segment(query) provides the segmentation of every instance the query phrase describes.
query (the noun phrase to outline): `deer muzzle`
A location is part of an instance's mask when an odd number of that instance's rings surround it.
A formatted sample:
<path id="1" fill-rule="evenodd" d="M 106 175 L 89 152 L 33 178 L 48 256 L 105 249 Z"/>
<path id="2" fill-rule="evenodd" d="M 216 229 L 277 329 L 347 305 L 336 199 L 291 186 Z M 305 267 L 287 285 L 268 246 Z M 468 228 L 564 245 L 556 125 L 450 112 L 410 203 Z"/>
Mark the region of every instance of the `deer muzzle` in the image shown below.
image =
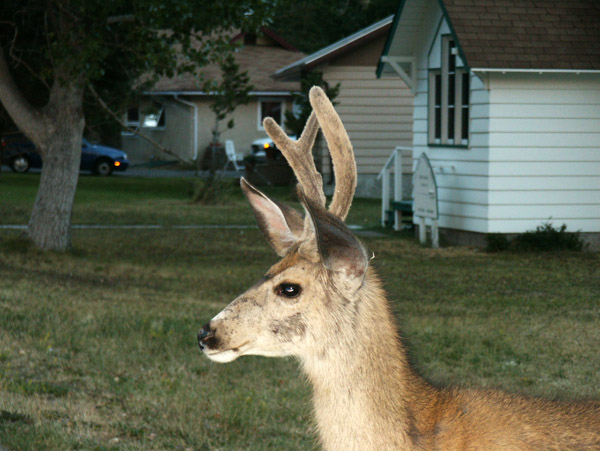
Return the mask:
<path id="1" fill-rule="evenodd" d="M 204 350 L 212 348 L 216 345 L 215 331 L 211 329 L 210 322 L 205 324 L 200 331 L 197 336 L 198 342 L 199 347 L 201 351 L 206 351 Z"/>

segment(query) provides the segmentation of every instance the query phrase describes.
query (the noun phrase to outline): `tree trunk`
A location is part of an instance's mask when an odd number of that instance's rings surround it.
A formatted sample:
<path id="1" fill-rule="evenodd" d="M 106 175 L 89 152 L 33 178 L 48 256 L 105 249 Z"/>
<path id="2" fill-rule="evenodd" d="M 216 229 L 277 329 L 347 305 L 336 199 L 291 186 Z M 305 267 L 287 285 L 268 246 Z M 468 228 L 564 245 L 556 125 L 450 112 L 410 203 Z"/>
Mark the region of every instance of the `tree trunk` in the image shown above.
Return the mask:
<path id="1" fill-rule="evenodd" d="M 66 69 L 59 67 L 55 69 L 55 79 L 50 91 L 48 103 L 44 108 L 34 108 L 24 97 L 14 82 L 1 48 L 0 49 L 0 100 L 17 126 L 35 145 L 43 160 L 42 174 L 27 231 L 27 237 L 38 247 L 45 250 L 67 250 L 71 245 L 71 217 L 81 158 L 81 148 L 84 124 L 83 107 L 83 98 L 85 82 L 84 74 L 74 75 Z"/>
<path id="2" fill-rule="evenodd" d="M 82 107 L 83 88 L 76 85 L 64 85 L 56 83 L 51 92 L 49 103 L 43 110 L 46 125 L 45 142 L 35 139 L 43 160 L 41 179 L 28 227 L 27 236 L 40 249 L 64 251 L 71 247 L 71 225 L 72 209 L 78 180 L 84 123 Z"/>
<path id="3" fill-rule="evenodd" d="M 72 210 L 77 183 L 81 156 L 81 144 L 82 130 L 73 130 L 73 137 L 55 137 L 49 144 L 44 157 L 40 183 L 32 211 L 26 236 L 38 247 L 45 250 L 56 250 L 63 251 L 69 249 L 71 245 L 71 222 Z"/>

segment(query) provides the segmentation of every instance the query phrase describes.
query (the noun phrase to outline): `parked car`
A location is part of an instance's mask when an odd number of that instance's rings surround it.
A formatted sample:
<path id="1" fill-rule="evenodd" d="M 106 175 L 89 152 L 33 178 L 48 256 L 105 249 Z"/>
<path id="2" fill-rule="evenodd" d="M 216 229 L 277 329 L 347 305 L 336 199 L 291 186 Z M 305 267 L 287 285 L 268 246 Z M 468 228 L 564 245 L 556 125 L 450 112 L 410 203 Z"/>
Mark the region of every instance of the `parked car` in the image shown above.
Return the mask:
<path id="1" fill-rule="evenodd" d="M 120 150 L 105 146 L 91 143 L 85 139 L 82 140 L 82 153 L 80 170 L 89 171 L 101 176 L 110 176 L 114 170 L 120 171 L 124 171 L 129 167 L 129 163 L 126 153 Z M 21 173 L 25 173 L 31 168 L 40 168 L 42 164 L 41 156 L 37 153 L 34 144 L 22 134 L 14 134 L 0 138 L 0 151 L 2 163 L 7 164 L 14 172 Z"/>
<path id="2" fill-rule="evenodd" d="M 251 155 L 256 158 L 257 161 L 264 161 L 266 158 L 278 160 L 281 156 L 281 153 L 274 144 L 270 137 L 264 137 L 256 140 L 252 142 L 251 147 Z M 295 140 L 296 136 L 293 135 L 289 137 Z"/>

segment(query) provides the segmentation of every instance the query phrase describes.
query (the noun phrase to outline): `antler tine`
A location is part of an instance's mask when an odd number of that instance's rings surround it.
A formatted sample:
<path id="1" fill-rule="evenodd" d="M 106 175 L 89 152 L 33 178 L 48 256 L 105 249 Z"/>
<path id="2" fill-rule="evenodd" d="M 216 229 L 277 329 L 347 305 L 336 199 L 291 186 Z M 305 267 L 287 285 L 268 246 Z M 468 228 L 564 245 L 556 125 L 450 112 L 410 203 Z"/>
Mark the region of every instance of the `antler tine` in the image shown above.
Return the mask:
<path id="1" fill-rule="evenodd" d="M 313 86 L 309 94 L 310 102 L 316 115 L 328 145 L 333 163 L 336 187 L 334 192 L 333 199 L 328 210 L 343 221 L 346 217 L 350 208 L 356 187 L 357 181 L 357 173 L 353 150 L 349 137 L 335 109 L 323 90 L 317 86 Z"/>
<path id="2" fill-rule="evenodd" d="M 305 126 L 301 136 L 297 141 L 290 139 L 276 122 L 271 117 L 264 118 L 263 125 L 267 133 L 284 156 L 292 168 L 303 190 L 306 197 L 319 204 L 325 206 L 326 199 L 324 194 L 322 178 L 316 169 L 311 150 L 314 144 L 319 128 L 319 123 L 313 111 L 310 116 Z"/>

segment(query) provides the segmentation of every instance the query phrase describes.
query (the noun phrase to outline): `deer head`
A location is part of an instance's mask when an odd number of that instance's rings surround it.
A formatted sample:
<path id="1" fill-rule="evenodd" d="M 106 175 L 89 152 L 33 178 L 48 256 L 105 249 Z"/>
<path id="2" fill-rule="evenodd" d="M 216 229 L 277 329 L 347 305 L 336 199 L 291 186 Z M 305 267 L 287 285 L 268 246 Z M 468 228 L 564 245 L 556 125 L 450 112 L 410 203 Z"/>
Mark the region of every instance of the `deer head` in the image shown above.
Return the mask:
<path id="1" fill-rule="evenodd" d="M 202 328 L 198 336 L 198 344 L 209 359 L 219 362 L 229 362 L 243 355 L 284 356 L 308 357 L 312 354 L 322 352 L 335 337 L 333 331 L 340 330 L 345 323 L 351 329 L 353 316 L 342 313 L 352 310 L 365 279 L 368 263 L 365 249 L 344 223 L 356 188 L 356 166 L 350 141 L 339 117 L 322 89 L 314 86 L 309 93 L 313 111 L 299 140 L 291 140 L 271 118 L 265 118 L 264 128 L 290 164 L 299 182 L 298 192 L 305 211 L 305 217 L 290 207 L 275 202 L 243 179 L 240 186 L 252 206 L 257 221 L 269 244 L 282 259 L 268 270 L 265 276 L 232 302 Z M 327 210 L 321 175 L 316 170 L 311 151 L 320 125 L 333 159 L 336 187 L 332 201 Z"/>

